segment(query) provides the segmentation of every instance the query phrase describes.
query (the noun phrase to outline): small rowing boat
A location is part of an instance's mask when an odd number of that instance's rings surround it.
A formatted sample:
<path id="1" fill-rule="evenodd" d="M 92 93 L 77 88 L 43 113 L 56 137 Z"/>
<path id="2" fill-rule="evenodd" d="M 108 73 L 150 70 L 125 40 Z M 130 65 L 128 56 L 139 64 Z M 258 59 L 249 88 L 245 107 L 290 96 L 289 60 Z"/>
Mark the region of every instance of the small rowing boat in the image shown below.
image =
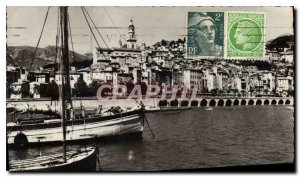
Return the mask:
<path id="1" fill-rule="evenodd" d="M 204 110 L 208 111 L 212 111 L 214 109 L 210 107 L 209 107 Z"/>
<path id="2" fill-rule="evenodd" d="M 189 107 L 146 107 L 145 110 L 146 113 L 161 112 L 166 112 L 181 111 L 190 110 L 193 108 Z"/>

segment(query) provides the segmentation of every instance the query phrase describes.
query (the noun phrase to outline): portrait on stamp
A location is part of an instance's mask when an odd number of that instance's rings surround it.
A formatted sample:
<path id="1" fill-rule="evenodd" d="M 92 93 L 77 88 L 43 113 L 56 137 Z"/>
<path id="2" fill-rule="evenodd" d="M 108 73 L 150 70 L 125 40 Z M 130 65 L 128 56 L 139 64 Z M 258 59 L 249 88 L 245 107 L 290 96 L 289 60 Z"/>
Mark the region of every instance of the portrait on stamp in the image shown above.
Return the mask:
<path id="1" fill-rule="evenodd" d="M 208 57 L 215 56 L 213 57 L 223 56 L 224 24 L 224 12 L 188 12 L 187 28 L 187 57 Z"/>
<path id="2" fill-rule="evenodd" d="M 228 47 L 227 54 L 228 57 L 243 57 L 260 58 L 264 56 L 264 28 L 265 18 L 263 13 L 228 13 L 228 38 L 227 43 Z"/>

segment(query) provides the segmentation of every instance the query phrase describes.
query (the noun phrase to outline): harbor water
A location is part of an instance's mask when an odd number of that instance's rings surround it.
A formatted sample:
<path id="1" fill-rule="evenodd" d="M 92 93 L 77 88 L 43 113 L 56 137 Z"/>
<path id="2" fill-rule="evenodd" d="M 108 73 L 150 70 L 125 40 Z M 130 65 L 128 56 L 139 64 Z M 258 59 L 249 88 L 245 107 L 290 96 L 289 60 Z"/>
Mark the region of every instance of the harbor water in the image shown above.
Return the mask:
<path id="1" fill-rule="evenodd" d="M 100 148 L 100 160 L 102 171 L 153 171 L 181 169 L 207 168 L 216 167 L 286 163 L 292 163 L 294 160 L 294 125 L 293 110 L 288 110 L 286 106 L 275 106 L 247 106 L 215 107 L 209 111 L 203 107 L 199 107 L 184 111 L 172 112 L 150 113 L 146 114 L 147 119 L 151 127 L 155 134 L 153 138 L 149 128 L 145 126 L 143 138 L 139 140 L 116 141 L 103 143 L 97 142 Z M 48 147 L 40 147 L 30 148 L 23 150 L 8 150 L 9 159 L 22 159 L 36 157 L 41 154 L 44 155 L 62 152 L 62 146 L 50 146 Z M 67 150 L 72 150 L 81 147 L 78 145 L 70 145 Z"/>

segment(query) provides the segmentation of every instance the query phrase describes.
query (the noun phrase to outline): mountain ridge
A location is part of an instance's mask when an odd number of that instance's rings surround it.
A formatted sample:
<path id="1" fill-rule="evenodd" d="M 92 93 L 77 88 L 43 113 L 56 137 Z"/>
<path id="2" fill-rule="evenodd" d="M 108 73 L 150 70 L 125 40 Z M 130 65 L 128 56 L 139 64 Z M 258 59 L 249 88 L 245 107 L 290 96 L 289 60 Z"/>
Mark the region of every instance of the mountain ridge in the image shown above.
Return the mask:
<path id="1" fill-rule="evenodd" d="M 6 64 L 9 65 L 24 67 L 28 70 L 34 54 L 35 48 L 36 47 L 27 46 L 7 46 L 6 51 Z M 33 61 L 32 68 L 30 69 L 34 70 L 37 69 L 41 67 L 46 67 L 50 65 L 50 66 L 55 64 L 56 56 L 56 50 L 57 50 L 55 46 L 46 46 L 48 47 L 41 48 L 37 48 L 36 55 Z M 73 51 L 69 51 L 70 61 L 71 66 L 75 65 L 77 67 L 81 68 L 81 63 L 88 63 L 92 64 L 92 60 L 90 57 L 74 52 L 73 56 Z M 75 56 L 75 61 L 74 58 L 74 54 Z M 84 66 L 87 64 L 83 64 Z"/>

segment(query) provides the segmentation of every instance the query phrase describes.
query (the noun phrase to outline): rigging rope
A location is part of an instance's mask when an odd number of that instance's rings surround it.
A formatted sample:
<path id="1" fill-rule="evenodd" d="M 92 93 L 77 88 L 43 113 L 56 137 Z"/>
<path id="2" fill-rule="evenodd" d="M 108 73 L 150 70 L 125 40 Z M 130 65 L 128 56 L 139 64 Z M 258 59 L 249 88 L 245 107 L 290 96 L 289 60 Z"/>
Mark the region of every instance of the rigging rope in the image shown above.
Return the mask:
<path id="1" fill-rule="evenodd" d="M 7 19 L 8 19 L 21 7 L 16 7 L 16 8 L 11 14 L 7 15 Z M 6 8 L 7 10 L 7 7 Z"/>
<path id="2" fill-rule="evenodd" d="M 59 29 L 60 25 L 60 11 L 58 7 L 57 25 L 56 41 L 55 48 L 55 56 L 54 71 L 54 82 L 55 80 L 55 76 L 56 72 L 59 67 L 58 66 L 57 61 L 59 57 L 59 50 L 58 46 L 59 44 L 60 28 Z M 53 89 L 54 86 L 52 84 L 51 95 L 51 106 L 52 104 L 52 103 L 55 92 Z M 56 112 L 56 104 L 58 104 L 58 100 L 56 101 L 54 101 L 55 109 Z"/>
<path id="3" fill-rule="evenodd" d="M 34 59 L 37 52 L 38 47 L 42 36 L 43 32 L 47 19 L 50 8 L 50 5 L 47 10 L 47 11 L 44 21 L 42 29 L 37 43 L 33 56 L 31 60 L 31 61 L 28 71 L 30 71 L 31 70 Z"/>
<path id="4" fill-rule="evenodd" d="M 109 48 L 103 37 L 100 33 L 97 27 L 90 16 L 85 7 L 83 7 L 83 8 L 91 21 L 93 23 L 94 27 L 100 36 L 104 43 L 107 48 Z"/>
<path id="5" fill-rule="evenodd" d="M 92 34 L 100 50 L 101 48 L 98 42 L 92 29 L 89 23 L 86 15 L 83 9 L 83 7 L 81 7 L 83 13 L 87 23 Z M 103 55 L 105 59 L 107 59 L 105 55 Z"/>
<path id="6" fill-rule="evenodd" d="M 68 23 L 69 31 L 69 35 L 71 39 L 71 43 L 73 54 L 74 63 L 75 61 L 76 63 L 75 52 L 73 44 L 72 35 L 71 31 L 71 27 L 69 15 L 68 13 Z M 80 93 L 79 97 L 80 101 L 80 103 L 82 103 L 81 94 L 79 88 L 77 86 L 77 92 Z M 77 79 L 77 83 L 78 85 L 78 81 Z"/>
<path id="7" fill-rule="evenodd" d="M 57 68 L 58 53 L 59 48 L 58 50 L 59 41 L 60 31 L 59 24 L 60 26 L 59 22 L 60 18 L 58 17 L 60 17 L 60 13 L 58 12 L 60 12 L 58 8 L 57 26 L 57 30 L 56 39 L 56 45 L 55 47 L 56 51 L 55 55 L 56 54 L 54 66 L 55 68 L 54 67 L 54 72 L 56 72 L 58 67 Z"/>
<path id="8" fill-rule="evenodd" d="M 106 8 L 104 6 L 103 8 L 105 11 L 111 22 L 118 33 L 119 33 L 120 37 L 122 37 L 123 38 L 119 30 L 118 29 L 118 28 L 113 21 L 113 20 L 109 14 Z"/>
<path id="9" fill-rule="evenodd" d="M 72 50 L 73 52 L 72 51 L 73 54 L 73 58 L 75 63 L 76 61 L 75 53 L 74 49 L 72 37 L 71 28 L 69 14 L 68 15 L 68 22 L 69 30 L 69 34 L 71 41 L 70 39 L 71 43 Z"/>

